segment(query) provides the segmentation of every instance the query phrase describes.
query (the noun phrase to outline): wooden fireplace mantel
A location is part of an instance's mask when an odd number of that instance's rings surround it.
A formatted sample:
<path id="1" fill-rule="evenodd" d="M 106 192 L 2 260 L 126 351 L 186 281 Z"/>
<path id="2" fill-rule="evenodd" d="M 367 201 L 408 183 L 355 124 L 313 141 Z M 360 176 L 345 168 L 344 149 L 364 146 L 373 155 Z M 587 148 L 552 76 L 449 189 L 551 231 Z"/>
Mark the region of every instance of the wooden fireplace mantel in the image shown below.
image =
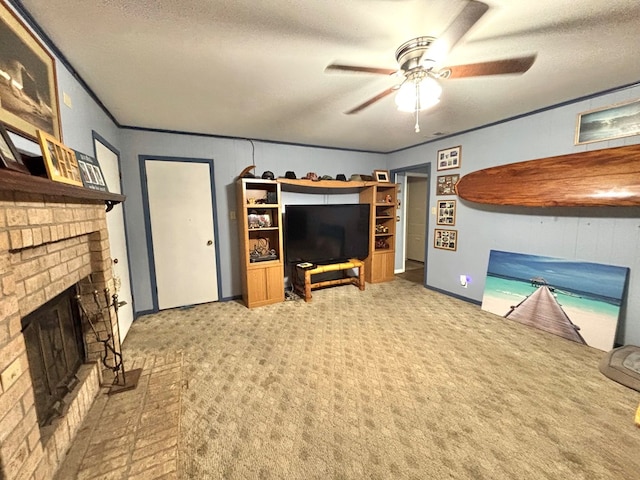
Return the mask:
<path id="1" fill-rule="evenodd" d="M 56 197 L 63 197 L 81 200 L 97 200 L 104 201 L 108 211 L 115 205 L 124 201 L 126 197 L 124 195 L 96 190 L 82 187 L 69 185 L 44 178 L 6 169 L 0 169 L 0 191 L 6 191 L 45 195 Z"/>

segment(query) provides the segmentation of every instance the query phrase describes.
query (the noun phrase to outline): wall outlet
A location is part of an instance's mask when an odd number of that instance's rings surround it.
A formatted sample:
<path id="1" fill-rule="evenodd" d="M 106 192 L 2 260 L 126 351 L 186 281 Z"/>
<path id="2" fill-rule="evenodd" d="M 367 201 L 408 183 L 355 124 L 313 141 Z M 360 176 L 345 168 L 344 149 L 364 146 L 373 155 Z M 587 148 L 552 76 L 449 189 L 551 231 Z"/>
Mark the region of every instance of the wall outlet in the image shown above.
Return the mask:
<path id="1" fill-rule="evenodd" d="M 463 288 L 467 288 L 468 283 L 468 279 L 466 275 L 461 275 L 459 276 L 460 284 Z"/>

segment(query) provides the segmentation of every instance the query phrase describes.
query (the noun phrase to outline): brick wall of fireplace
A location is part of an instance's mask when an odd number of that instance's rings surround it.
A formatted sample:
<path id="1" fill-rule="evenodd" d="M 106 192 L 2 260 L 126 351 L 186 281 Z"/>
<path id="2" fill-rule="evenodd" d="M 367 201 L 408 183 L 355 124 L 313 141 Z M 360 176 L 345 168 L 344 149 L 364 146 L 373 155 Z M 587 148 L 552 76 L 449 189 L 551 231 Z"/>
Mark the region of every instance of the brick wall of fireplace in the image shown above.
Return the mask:
<path id="1" fill-rule="evenodd" d="M 82 366 L 78 375 L 80 383 L 67 397 L 69 407 L 63 417 L 57 419 L 51 425 L 41 428 L 36 417 L 33 389 L 20 319 L 73 285 L 80 283 L 84 290 L 113 288 L 104 201 L 6 191 L 0 191 L 0 479 L 50 479 L 60 464 L 98 391 L 103 378 L 107 382 L 109 371 L 104 370 L 99 360 L 104 350 L 84 320 L 82 328 L 87 363 Z M 118 345 L 115 315 L 107 316 Z M 107 331 L 107 324 L 96 325 L 99 330 Z"/>

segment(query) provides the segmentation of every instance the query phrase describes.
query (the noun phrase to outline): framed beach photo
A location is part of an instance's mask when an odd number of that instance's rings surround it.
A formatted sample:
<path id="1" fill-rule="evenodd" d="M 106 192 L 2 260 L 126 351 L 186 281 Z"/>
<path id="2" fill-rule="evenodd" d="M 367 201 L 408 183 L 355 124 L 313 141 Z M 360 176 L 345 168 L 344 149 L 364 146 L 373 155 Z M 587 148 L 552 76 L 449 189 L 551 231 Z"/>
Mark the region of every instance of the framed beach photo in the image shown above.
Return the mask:
<path id="1" fill-rule="evenodd" d="M 21 156 L 15 147 L 4 126 L 0 123 L 0 165 L 6 168 L 29 174 L 30 172 L 24 164 Z"/>
<path id="2" fill-rule="evenodd" d="M 42 130 L 60 141 L 61 136 L 55 65 L 53 58 L 40 42 L 4 2 L 0 0 L 0 59 L 2 59 L 2 81 L 0 81 L 0 120 L 10 130 L 35 140 L 37 136 L 37 130 Z"/>
<path id="3" fill-rule="evenodd" d="M 446 149 L 440 150 L 437 153 L 437 171 L 459 168 L 461 164 L 461 146 L 457 146 Z"/>
<path id="4" fill-rule="evenodd" d="M 631 136 L 640 134 L 640 98 L 633 101 L 596 109 L 578 114 L 575 135 L 575 144 L 577 145 L 609 140 Z"/>
<path id="5" fill-rule="evenodd" d="M 80 170 L 74 151 L 64 145 L 51 135 L 38 129 L 37 134 L 48 176 L 51 180 L 77 186 L 83 186 Z"/>

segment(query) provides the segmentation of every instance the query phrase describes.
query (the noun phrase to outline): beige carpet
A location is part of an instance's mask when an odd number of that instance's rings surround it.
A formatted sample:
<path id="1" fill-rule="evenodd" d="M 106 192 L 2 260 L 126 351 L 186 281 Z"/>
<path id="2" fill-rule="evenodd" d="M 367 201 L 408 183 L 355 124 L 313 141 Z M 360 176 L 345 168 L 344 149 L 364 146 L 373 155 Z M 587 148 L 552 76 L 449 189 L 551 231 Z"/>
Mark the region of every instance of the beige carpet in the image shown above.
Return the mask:
<path id="1" fill-rule="evenodd" d="M 418 284 L 399 279 L 390 283 L 366 286 L 364 293 L 349 285 L 314 291 L 312 302 L 292 301 L 251 310 L 236 302 L 217 303 L 145 316 L 135 322 L 124 345 L 125 359 L 155 355 L 159 352 L 183 351 L 185 360 L 179 468 L 183 479 L 636 479 L 640 470 L 640 430 L 633 425 L 640 394 L 605 378 L 597 369 L 604 353 L 484 312 L 477 306 L 426 290 Z"/>

